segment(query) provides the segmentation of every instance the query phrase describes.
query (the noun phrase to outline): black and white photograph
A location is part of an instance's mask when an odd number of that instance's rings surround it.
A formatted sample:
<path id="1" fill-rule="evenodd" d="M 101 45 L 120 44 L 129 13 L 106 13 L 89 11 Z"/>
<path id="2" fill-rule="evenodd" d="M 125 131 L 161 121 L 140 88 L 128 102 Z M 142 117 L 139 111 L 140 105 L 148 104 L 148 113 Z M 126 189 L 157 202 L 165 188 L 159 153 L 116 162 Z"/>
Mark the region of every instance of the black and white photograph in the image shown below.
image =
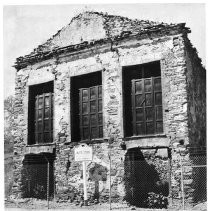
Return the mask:
<path id="1" fill-rule="evenodd" d="M 34 210 L 79 210 L 150 211 L 154 210 L 183 211 L 207 211 L 207 162 L 206 59 L 206 3 L 117 3 L 59 4 L 40 4 L 38 0 L 36 4 L 3 4 L 3 89 L 4 113 L 3 128 L 4 149 L 2 161 L 4 160 L 3 209 L 10 211 Z"/>

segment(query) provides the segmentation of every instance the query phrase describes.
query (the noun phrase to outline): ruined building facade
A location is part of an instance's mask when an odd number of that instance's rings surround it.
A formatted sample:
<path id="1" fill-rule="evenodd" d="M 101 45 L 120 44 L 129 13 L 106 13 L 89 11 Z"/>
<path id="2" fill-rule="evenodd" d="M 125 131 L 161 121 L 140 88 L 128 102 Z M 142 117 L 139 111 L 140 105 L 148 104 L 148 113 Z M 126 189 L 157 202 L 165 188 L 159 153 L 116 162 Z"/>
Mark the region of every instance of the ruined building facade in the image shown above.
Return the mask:
<path id="1" fill-rule="evenodd" d="M 42 189 L 37 196 L 32 190 L 45 183 L 46 173 L 40 173 L 49 166 L 49 175 L 50 179 L 49 190 L 50 194 L 63 199 L 74 201 L 82 191 L 82 163 L 74 161 L 74 147 L 81 143 L 86 143 L 93 148 L 93 161 L 88 163 L 87 167 L 88 175 L 88 197 L 106 201 L 109 195 L 110 173 L 111 175 L 112 197 L 132 203 L 131 196 L 145 200 L 144 194 L 157 191 L 158 185 L 163 188 L 162 194 L 168 197 L 168 202 L 170 206 L 170 198 L 180 200 L 180 171 L 178 171 L 180 146 L 184 151 L 184 159 L 190 162 L 190 153 L 187 146 L 197 146 L 201 147 L 206 145 L 206 75 L 196 51 L 192 46 L 187 36 L 190 31 L 184 24 L 167 24 L 148 21 L 133 20 L 123 17 L 94 12 L 85 12 L 73 18 L 70 23 L 42 45 L 38 46 L 31 54 L 17 58 L 16 62 L 15 115 L 16 126 L 14 146 L 14 177 L 13 194 L 19 197 L 39 197 L 47 191 Z M 32 171 L 42 164 L 42 170 L 38 169 L 36 174 Z M 140 206 L 145 206 L 144 202 L 140 202 Z M 138 174 L 137 169 L 142 169 Z"/>

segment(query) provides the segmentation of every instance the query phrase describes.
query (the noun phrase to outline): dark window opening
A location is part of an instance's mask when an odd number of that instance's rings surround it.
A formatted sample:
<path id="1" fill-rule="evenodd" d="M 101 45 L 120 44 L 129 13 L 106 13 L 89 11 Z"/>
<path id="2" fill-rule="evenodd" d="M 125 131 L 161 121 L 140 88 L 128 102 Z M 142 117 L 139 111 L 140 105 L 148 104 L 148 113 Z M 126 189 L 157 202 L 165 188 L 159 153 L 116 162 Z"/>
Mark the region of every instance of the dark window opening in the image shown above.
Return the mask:
<path id="1" fill-rule="evenodd" d="M 152 62 L 147 64 L 130 66 L 123 68 L 123 88 L 124 110 L 124 129 L 126 137 L 138 135 L 144 135 L 159 134 L 163 133 L 162 100 L 161 75 L 160 62 Z"/>
<path id="2" fill-rule="evenodd" d="M 28 117 L 28 145 L 37 144 L 49 143 L 53 142 L 53 82 L 49 82 L 47 83 L 40 84 L 38 85 L 34 85 L 29 87 L 29 98 Z"/>
<path id="3" fill-rule="evenodd" d="M 89 140 L 103 137 L 103 125 L 102 102 L 102 80 L 101 71 L 93 73 L 87 74 L 80 76 L 76 76 L 71 78 L 71 136 L 73 142 L 77 142 L 83 140 Z"/>
<path id="4" fill-rule="evenodd" d="M 54 178 L 54 166 L 55 154 L 47 153 L 44 154 L 34 155 L 26 155 L 23 162 L 23 167 L 21 171 L 21 185 L 22 197 L 24 198 L 28 198 L 47 199 L 47 194 L 51 200 L 52 199 L 54 194 L 55 181 Z"/>

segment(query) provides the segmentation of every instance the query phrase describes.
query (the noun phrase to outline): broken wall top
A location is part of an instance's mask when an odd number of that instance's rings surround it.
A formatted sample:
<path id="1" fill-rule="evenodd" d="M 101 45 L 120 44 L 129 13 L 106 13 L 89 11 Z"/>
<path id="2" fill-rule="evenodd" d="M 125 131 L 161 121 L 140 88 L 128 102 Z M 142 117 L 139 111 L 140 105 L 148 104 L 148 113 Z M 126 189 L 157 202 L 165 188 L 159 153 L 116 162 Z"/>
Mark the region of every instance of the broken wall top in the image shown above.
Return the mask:
<path id="1" fill-rule="evenodd" d="M 15 66 L 17 70 L 22 68 L 28 64 L 35 63 L 41 60 L 49 58 L 49 56 L 59 52 L 61 50 L 75 51 L 90 45 L 94 45 L 98 41 L 103 42 L 116 40 L 139 35 L 144 34 L 160 32 L 175 29 L 184 30 L 189 33 L 189 29 L 185 27 L 185 24 L 173 24 L 159 23 L 151 21 L 137 20 L 138 19 L 132 20 L 125 17 L 109 15 L 104 13 L 92 12 L 87 11 L 87 12 L 82 13 L 72 19 L 70 23 L 65 27 L 64 27 L 43 44 L 34 49 L 30 54 L 22 57 L 17 58 Z"/>

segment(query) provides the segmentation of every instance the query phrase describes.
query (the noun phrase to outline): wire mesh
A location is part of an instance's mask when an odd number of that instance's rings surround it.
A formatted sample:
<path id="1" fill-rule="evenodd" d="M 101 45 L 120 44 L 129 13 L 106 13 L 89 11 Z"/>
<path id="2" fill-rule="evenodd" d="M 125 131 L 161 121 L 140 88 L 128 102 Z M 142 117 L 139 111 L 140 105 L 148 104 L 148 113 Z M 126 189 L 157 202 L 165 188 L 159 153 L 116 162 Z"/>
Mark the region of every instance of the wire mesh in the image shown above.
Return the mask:
<path id="1" fill-rule="evenodd" d="M 22 198 L 34 198 L 34 199 L 46 201 L 46 204 L 49 209 L 49 201 L 52 201 L 54 198 L 54 164 L 52 160 L 45 159 L 45 157 L 33 156 L 31 158 L 31 156 L 24 160 L 21 175 L 21 186 Z"/>
<path id="2" fill-rule="evenodd" d="M 110 177 L 109 186 L 105 187 L 104 197 L 107 197 L 104 203 L 110 203 L 110 209 L 120 208 L 119 209 L 133 206 L 143 208 L 150 208 L 155 209 L 170 208 L 173 203 L 175 208 L 179 207 L 184 209 L 190 208 L 199 203 L 206 201 L 207 197 L 207 189 L 206 187 L 207 175 L 206 155 L 190 155 L 187 160 L 180 156 L 180 164 L 177 170 L 183 173 L 175 179 L 180 183 L 176 186 L 179 190 L 180 196 L 171 200 L 173 194 L 170 189 L 171 175 L 175 172 L 171 172 L 171 162 L 170 158 L 150 158 L 146 159 L 137 151 L 126 154 L 125 159 L 120 166 L 121 169 L 115 169 L 117 165 L 111 165 Z M 43 200 L 47 207 L 52 209 L 55 208 L 54 203 L 48 203 L 53 200 L 55 195 L 54 164 L 52 160 L 32 158 L 28 159 L 23 163 L 22 178 L 22 188 L 23 198 L 34 198 Z M 102 185 L 99 181 L 99 191 Z M 114 164 L 116 160 L 111 160 L 112 164 Z M 101 194 L 99 198 L 104 198 Z M 183 203 L 177 202 L 182 200 Z M 110 195 L 110 200 L 107 199 Z"/>
<path id="3" fill-rule="evenodd" d="M 24 165 L 24 170 L 22 174 L 22 175 L 24 182 L 22 187 L 23 191 L 23 196 L 24 198 L 28 198 L 47 199 L 47 165 L 45 164 L 28 164 Z"/>
<path id="4" fill-rule="evenodd" d="M 190 157 L 191 161 L 192 162 L 186 163 L 184 164 L 182 168 L 183 168 L 183 176 L 184 196 L 184 203 L 186 208 L 203 202 L 207 200 L 207 175 L 206 156 L 204 155 L 195 155 Z"/>
<path id="5" fill-rule="evenodd" d="M 168 204 L 169 186 L 168 179 L 167 165 L 168 167 L 168 160 L 161 160 L 162 164 L 165 171 L 159 171 L 157 167 L 153 162 L 149 162 L 145 160 L 132 160 L 127 159 L 124 163 L 124 177 L 123 179 L 125 195 L 123 199 L 117 195 L 117 190 L 120 190 L 121 184 L 118 180 L 112 182 L 111 193 L 112 191 L 111 198 L 112 207 L 117 205 L 114 204 L 122 200 L 125 207 L 127 203 L 128 206 L 133 206 L 143 208 L 167 208 Z"/>

